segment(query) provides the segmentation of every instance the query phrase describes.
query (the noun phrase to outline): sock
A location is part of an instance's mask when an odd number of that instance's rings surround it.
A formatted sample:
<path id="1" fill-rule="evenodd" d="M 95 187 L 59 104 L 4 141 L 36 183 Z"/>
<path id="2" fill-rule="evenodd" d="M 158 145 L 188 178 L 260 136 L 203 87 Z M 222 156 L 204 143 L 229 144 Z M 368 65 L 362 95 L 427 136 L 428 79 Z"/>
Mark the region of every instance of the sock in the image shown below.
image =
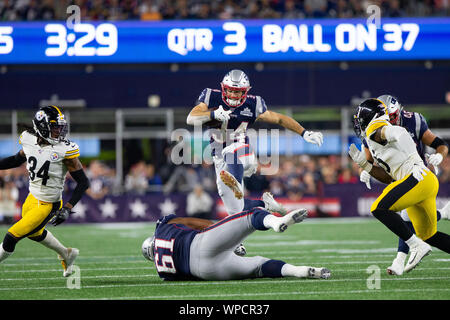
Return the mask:
<path id="1" fill-rule="evenodd" d="M 396 257 L 396 261 L 397 260 L 402 263 L 404 264 L 405 261 L 407 256 L 407 253 L 402 252 L 398 252 Z"/>
<path id="2" fill-rule="evenodd" d="M 0 245 L 0 263 L 11 255 L 14 252 L 9 252 L 4 250 L 3 245 L 3 241 Z"/>
<path id="3" fill-rule="evenodd" d="M 282 277 L 282 270 L 284 266 L 287 264 L 283 261 L 277 260 L 270 260 L 266 262 L 261 266 L 261 270 L 263 277 L 278 278 Z"/>
<path id="4" fill-rule="evenodd" d="M 403 239 L 399 238 L 398 248 L 398 252 L 401 252 L 407 254 L 409 253 L 409 247 Z M 413 225 L 411 221 L 405 221 L 405 223 L 412 232 L 415 233 L 415 231 Z"/>
<path id="5" fill-rule="evenodd" d="M 266 217 L 272 215 L 268 211 L 258 208 L 256 208 L 252 210 L 252 214 L 251 221 L 253 227 L 257 230 L 264 231 L 268 229 L 270 228 L 265 226 L 264 221 Z"/>
<path id="6" fill-rule="evenodd" d="M 404 240 L 410 239 L 414 234 L 409 228 L 403 219 L 396 213 L 387 209 L 377 208 L 372 213 L 376 218 L 395 234 L 399 237 Z"/>
<path id="7" fill-rule="evenodd" d="M 409 247 L 414 246 L 420 244 L 420 240 L 421 241 L 414 233 L 410 238 L 405 241 L 406 243 Z"/>
<path id="8" fill-rule="evenodd" d="M 59 240 L 54 237 L 52 233 L 47 230 L 47 235 L 42 241 L 38 242 L 49 248 L 55 251 L 65 259 L 67 258 L 67 248 L 62 245 L 59 241 Z"/>
<path id="9" fill-rule="evenodd" d="M 450 235 L 438 231 L 431 237 L 425 241 L 427 243 L 447 253 L 450 253 Z"/>
<path id="10" fill-rule="evenodd" d="M 295 266 L 288 263 L 284 264 L 281 270 L 281 275 L 284 277 L 294 277 L 305 278 L 309 275 L 308 274 L 309 267 L 305 266 Z"/>
<path id="11" fill-rule="evenodd" d="M 442 215 L 441 214 L 439 210 L 437 210 L 437 221 L 441 220 Z"/>
<path id="12" fill-rule="evenodd" d="M 256 207 L 260 207 L 265 208 L 265 204 L 264 201 L 260 200 L 244 199 L 244 207 L 243 211 L 250 210 Z"/>

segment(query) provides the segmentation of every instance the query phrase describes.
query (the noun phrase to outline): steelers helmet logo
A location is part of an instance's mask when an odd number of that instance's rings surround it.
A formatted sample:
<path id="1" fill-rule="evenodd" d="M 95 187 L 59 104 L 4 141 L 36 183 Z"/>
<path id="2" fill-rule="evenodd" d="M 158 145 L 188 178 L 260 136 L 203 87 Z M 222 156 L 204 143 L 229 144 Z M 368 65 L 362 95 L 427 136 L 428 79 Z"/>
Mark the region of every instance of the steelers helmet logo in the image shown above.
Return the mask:
<path id="1" fill-rule="evenodd" d="M 41 110 L 37 112 L 35 116 L 35 117 L 37 121 L 41 121 L 45 116 L 45 115 L 44 111 Z"/>

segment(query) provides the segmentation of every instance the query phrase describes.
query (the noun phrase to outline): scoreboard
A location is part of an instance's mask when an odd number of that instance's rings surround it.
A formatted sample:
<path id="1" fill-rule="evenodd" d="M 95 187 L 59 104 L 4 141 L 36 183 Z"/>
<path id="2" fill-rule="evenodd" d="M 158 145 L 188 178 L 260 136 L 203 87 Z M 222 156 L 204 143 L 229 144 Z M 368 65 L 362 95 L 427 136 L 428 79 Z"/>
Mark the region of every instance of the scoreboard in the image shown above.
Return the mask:
<path id="1" fill-rule="evenodd" d="M 382 18 L 379 24 L 369 23 L 364 19 L 321 19 L 285 20 L 216 20 L 126 21 L 110 22 L 104 21 L 67 24 L 63 21 L 39 22 L 0 22 L 0 64 L 29 64 L 126 63 L 237 62 L 298 61 L 382 60 L 450 59 L 450 18 Z"/>

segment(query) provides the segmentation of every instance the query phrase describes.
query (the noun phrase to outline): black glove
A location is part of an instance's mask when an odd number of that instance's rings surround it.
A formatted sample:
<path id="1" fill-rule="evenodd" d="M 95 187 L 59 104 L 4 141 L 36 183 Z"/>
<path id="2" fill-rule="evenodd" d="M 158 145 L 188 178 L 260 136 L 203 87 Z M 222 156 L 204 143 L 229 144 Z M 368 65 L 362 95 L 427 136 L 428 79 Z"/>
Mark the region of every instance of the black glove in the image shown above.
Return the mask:
<path id="1" fill-rule="evenodd" d="M 55 226 L 58 225 L 63 222 L 68 218 L 71 213 L 71 209 L 67 208 L 68 207 L 64 207 L 58 210 L 57 210 L 53 217 L 49 222 Z"/>

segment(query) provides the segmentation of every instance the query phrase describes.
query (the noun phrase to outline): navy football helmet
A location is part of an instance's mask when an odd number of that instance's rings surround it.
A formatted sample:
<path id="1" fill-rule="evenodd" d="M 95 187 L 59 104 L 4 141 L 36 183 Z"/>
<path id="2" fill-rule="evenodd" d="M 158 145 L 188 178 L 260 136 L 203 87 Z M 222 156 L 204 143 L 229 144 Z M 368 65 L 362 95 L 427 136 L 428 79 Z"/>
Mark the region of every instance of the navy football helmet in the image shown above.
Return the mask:
<path id="1" fill-rule="evenodd" d="M 365 131 L 370 122 L 375 119 L 385 115 L 388 120 L 388 113 L 386 105 L 382 101 L 377 99 L 372 98 L 366 100 L 359 104 L 353 117 L 353 125 L 356 135 L 362 139 L 365 137 Z"/>
<path id="2" fill-rule="evenodd" d="M 54 106 L 47 106 L 45 107 L 41 107 L 36 113 L 32 121 L 34 130 L 39 136 L 50 144 L 54 145 L 64 140 L 67 133 L 67 123 L 65 119 L 63 114 L 58 107 Z"/>

